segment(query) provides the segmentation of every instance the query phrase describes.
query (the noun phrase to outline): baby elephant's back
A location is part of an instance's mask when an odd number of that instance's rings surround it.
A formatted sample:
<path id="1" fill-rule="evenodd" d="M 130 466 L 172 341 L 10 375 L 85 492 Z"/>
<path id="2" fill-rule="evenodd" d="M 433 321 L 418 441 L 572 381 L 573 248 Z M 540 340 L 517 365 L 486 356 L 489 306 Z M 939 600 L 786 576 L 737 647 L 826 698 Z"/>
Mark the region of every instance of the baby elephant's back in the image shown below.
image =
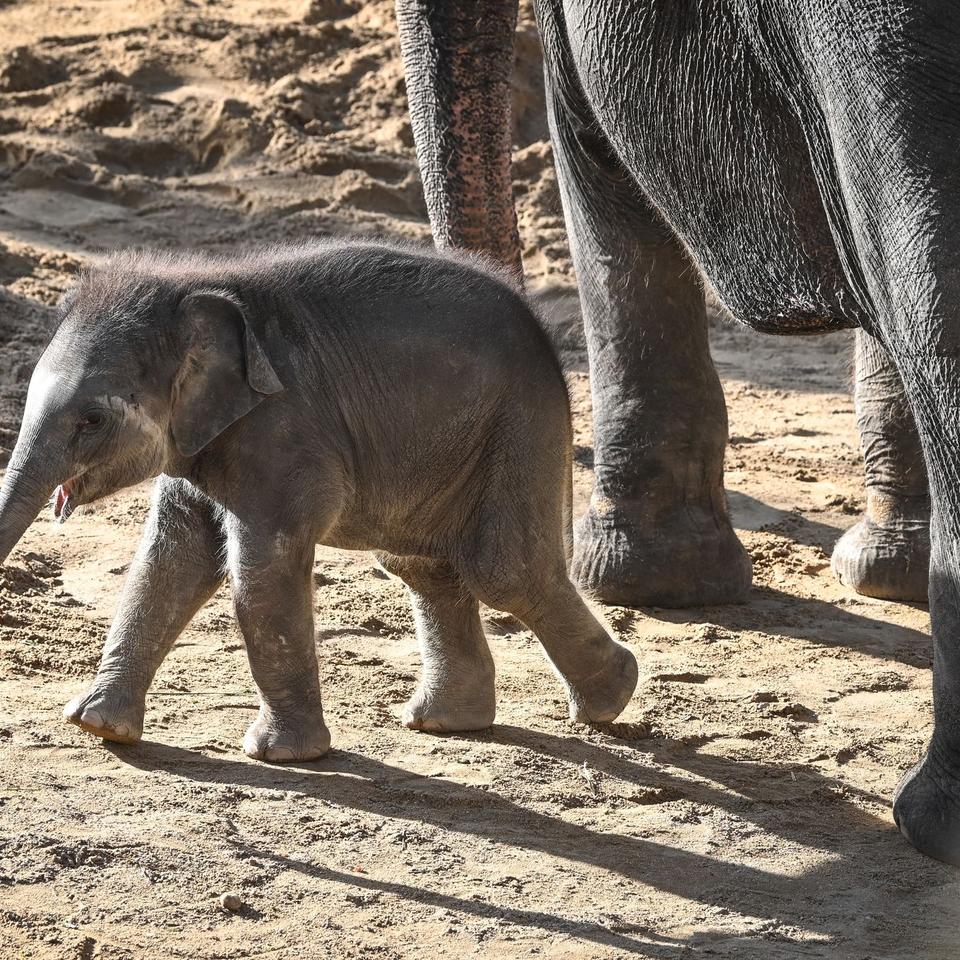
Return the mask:
<path id="1" fill-rule="evenodd" d="M 493 490 L 508 477 L 536 476 L 544 487 L 561 488 L 569 471 L 570 413 L 564 378 L 551 344 L 527 302 L 507 283 L 456 259 L 371 248 L 329 277 L 327 290 L 340 284 L 335 298 L 337 345 L 349 359 L 337 363 L 332 375 L 341 379 L 331 385 L 338 393 L 360 473 L 371 463 L 385 516 L 406 523 L 441 512 L 452 498 L 470 499 L 476 493 Z"/>
<path id="2" fill-rule="evenodd" d="M 362 262 L 343 272 L 341 304 L 348 305 L 359 338 L 370 377 L 392 392 L 396 389 L 394 416 L 409 402 L 421 427 L 436 416 L 445 419 L 466 417 L 480 423 L 489 412 L 510 416 L 508 409 L 525 420 L 536 419 L 548 430 L 547 420 L 569 429 L 569 407 L 563 374 L 553 346 L 525 298 L 502 279 L 460 258 L 373 247 L 362 250 Z"/>

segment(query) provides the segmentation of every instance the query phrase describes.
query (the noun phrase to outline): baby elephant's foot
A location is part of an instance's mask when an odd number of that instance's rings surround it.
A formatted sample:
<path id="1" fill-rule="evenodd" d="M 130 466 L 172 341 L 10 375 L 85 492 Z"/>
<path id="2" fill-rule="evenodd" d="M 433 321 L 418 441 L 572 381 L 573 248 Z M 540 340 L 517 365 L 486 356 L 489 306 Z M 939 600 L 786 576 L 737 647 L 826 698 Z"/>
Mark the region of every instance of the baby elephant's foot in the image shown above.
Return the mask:
<path id="1" fill-rule="evenodd" d="M 105 740 L 121 743 L 132 744 L 139 742 L 142 734 L 145 708 L 144 697 L 116 685 L 100 687 L 95 683 L 91 689 L 71 700 L 64 709 L 64 718 L 87 732 Z"/>
<path id="2" fill-rule="evenodd" d="M 278 763 L 315 760 L 325 755 L 330 747 L 330 734 L 320 710 L 279 715 L 261 706 L 259 716 L 247 730 L 243 743 L 244 753 L 254 759 Z"/>
<path id="3" fill-rule="evenodd" d="M 489 727 L 494 723 L 496 709 L 494 672 L 492 666 L 488 669 L 474 670 L 463 673 L 457 677 L 429 682 L 423 682 L 404 708 L 402 722 L 407 728 L 435 732 L 451 732 L 481 730 Z"/>
<path id="4" fill-rule="evenodd" d="M 570 706 L 570 717 L 573 721 L 583 723 L 599 723 L 614 721 L 630 701 L 638 681 L 638 667 L 635 657 L 627 647 L 611 639 L 604 666 L 583 680 L 572 682 L 567 678 Z"/>

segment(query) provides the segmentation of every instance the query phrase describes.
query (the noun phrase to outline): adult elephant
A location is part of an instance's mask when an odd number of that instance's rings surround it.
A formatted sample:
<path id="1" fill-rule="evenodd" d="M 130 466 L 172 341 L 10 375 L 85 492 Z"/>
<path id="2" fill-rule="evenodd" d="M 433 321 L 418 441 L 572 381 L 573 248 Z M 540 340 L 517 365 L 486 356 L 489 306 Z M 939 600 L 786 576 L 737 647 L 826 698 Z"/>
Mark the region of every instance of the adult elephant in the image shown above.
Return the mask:
<path id="1" fill-rule="evenodd" d="M 894 817 L 911 842 L 932 856 L 960 864 L 960 274 L 960 166 L 955 155 L 960 126 L 960 9 L 950 0 L 756 0 L 537 0 L 537 18 L 544 50 L 550 126 L 590 352 L 595 424 L 595 487 L 588 513 L 579 523 L 574 566 L 581 581 L 609 601 L 688 606 L 742 598 L 750 583 L 750 564 L 729 523 L 721 484 L 727 427 L 722 391 L 709 356 L 701 272 L 735 317 L 761 331 L 798 334 L 860 326 L 858 404 L 870 485 L 868 516 L 841 542 L 835 564 L 867 591 L 906 596 L 918 590 L 895 571 L 913 566 L 925 527 L 926 493 L 918 450 L 928 469 L 932 510 L 929 588 L 934 646 L 935 731 L 925 759 L 902 782 L 894 805 Z M 517 0 L 396 0 L 414 131 L 434 234 L 439 243 L 483 249 L 520 271 L 519 247 L 510 188 L 509 88 Z"/>

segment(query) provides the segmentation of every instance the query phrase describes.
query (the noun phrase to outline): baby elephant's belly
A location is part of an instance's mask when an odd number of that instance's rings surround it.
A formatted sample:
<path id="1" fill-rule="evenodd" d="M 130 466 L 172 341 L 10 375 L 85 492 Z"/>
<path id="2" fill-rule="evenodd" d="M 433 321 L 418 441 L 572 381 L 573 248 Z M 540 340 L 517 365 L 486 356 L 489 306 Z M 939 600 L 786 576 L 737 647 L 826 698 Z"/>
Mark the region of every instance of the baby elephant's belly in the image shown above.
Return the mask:
<path id="1" fill-rule="evenodd" d="M 440 488 L 427 477 L 413 478 L 402 484 L 392 483 L 393 491 L 378 491 L 378 495 L 356 499 L 345 506 L 334 524 L 324 535 L 321 542 L 325 545 L 342 549 L 385 552 L 400 556 L 412 555 L 447 559 L 462 550 L 464 538 L 472 535 L 478 510 L 494 506 L 502 496 L 500 484 L 486 482 L 482 476 L 473 475 L 450 483 Z"/>
<path id="2" fill-rule="evenodd" d="M 542 389 L 539 410 L 522 401 L 493 406 L 472 416 L 466 404 L 438 428 L 406 431 L 393 449 L 382 442 L 359 454 L 370 459 L 350 477 L 349 493 L 323 538 L 323 543 L 333 547 L 444 559 L 474 555 L 484 542 L 496 542 L 520 529 L 537 538 L 560 541 L 564 535 L 571 473 L 571 442 L 567 402 L 561 381 L 554 390 Z"/>

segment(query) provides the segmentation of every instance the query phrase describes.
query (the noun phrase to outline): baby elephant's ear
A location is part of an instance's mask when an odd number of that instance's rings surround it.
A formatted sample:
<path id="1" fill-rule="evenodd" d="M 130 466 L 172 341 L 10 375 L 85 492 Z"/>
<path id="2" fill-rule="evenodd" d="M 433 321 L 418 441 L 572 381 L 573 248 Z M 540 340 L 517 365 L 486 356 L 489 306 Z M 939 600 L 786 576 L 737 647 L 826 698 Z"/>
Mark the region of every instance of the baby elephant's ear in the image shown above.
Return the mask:
<path id="1" fill-rule="evenodd" d="M 246 317 L 241 305 L 225 294 L 202 292 L 188 295 L 179 306 L 178 317 L 188 347 L 174 390 L 171 425 L 176 447 L 185 457 L 196 454 L 233 423 L 248 413 L 269 395 L 281 391 L 283 387 Z"/>

